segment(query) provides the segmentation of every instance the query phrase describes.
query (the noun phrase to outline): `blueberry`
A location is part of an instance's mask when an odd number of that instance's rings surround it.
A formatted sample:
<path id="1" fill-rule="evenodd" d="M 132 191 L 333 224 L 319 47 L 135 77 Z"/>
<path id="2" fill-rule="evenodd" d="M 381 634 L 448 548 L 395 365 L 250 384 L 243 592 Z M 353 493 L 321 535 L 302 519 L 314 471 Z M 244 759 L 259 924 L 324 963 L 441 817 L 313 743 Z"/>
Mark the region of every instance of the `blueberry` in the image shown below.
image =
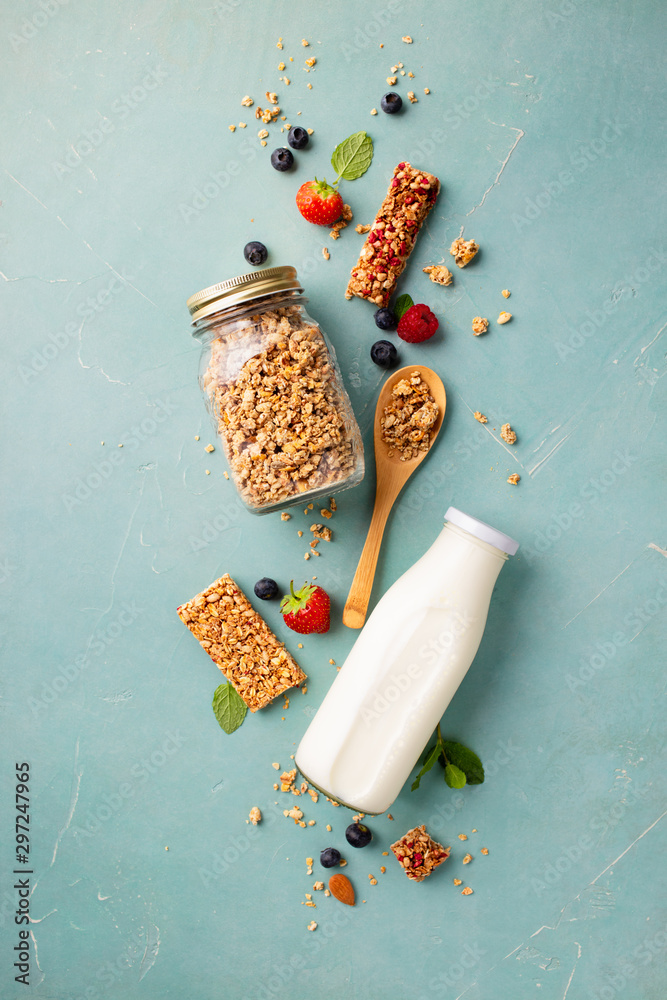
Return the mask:
<path id="1" fill-rule="evenodd" d="M 387 369 L 394 367 L 398 360 L 397 350 L 393 344 L 384 340 L 380 340 L 373 344 L 370 351 L 370 355 L 373 362 L 380 367 Z"/>
<path id="2" fill-rule="evenodd" d="M 394 114 L 401 110 L 402 106 L 402 98 L 396 92 L 389 92 L 381 97 L 381 107 L 384 112 L 388 114 Z"/>
<path id="3" fill-rule="evenodd" d="M 341 854 L 336 848 L 325 848 L 320 855 L 320 862 L 323 867 L 328 868 L 333 867 L 339 863 L 341 859 Z"/>
<path id="4" fill-rule="evenodd" d="M 376 325 L 383 330 L 392 330 L 396 328 L 398 320 L 395 314 L 391 309 L 385 308 L 380 308 L 375 312 L 374 317 Z"/>
<path id="5" fill-rule="evenodd" d="M 271 163 L 274 168 L 279 171 L 286 171 L 293 165 L 294 159 L 292 151 L 285 147 L 279 147 L 272 152 L 271 157 Z"/>
<path id="6" fill-rule="evenodd" d="M 246 261 L 251 264 L 257 266 L 261 265 L 267 260 L 268 252 L 264 244 L 258 241 L 254 241 L 246 244 L 243 251 Z"/>
<path id="7" fill-rule="evenodd" d="M 356 848 L 360 848 L 366 846 L 372 839 L 372 834 L 368 827 L 360 823 L 353 823 L 346 828 L 345 835 L 347 840 L 350 845 Z"/>
<path id="8" fill-rule="evenodd" d="M 288 133 L 288 142 L 291 147 L 295 149 L 301 149 L 307 146 L 310 137 L 306 129 L 299 126 L 293 126 Z"/>
<path id="9" fill-rule="evenodd" d="M 254 592 L 257 597 L 263 600 L 269 600 L 276 597 L 279 592 L 278 584 L 273 579 L 267 578 L 261 578 L 254 586 Z"/>

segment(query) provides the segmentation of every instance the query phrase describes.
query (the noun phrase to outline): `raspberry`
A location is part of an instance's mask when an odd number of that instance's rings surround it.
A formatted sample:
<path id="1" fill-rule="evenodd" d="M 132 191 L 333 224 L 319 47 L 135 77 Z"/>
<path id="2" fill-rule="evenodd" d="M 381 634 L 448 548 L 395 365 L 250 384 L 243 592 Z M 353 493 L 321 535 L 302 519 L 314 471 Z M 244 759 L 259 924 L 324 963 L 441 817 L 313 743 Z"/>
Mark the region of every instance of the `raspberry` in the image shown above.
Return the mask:
<path id="1" fill-rule="evenodd" d="M 419 343 L 433 336 L 439 325 L 439 321 L 425 304 L 415 304 L 400 318 L 396 332 L 400 338 L 409 343 Z"/>

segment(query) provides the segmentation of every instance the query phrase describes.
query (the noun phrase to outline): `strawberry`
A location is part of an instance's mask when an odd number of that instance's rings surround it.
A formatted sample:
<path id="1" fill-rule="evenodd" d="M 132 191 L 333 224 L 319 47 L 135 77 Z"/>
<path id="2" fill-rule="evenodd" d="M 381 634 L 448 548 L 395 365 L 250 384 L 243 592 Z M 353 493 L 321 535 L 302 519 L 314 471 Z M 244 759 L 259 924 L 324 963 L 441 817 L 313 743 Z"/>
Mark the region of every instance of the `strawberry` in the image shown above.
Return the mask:
<path id="1" fill-rule="evenodd" d="M 302 634 L 319 633 L 326 633 L 330 626 L 330 600 L 328 595 L 321 587 L 306 583 L 300 590 L 295 592 L 292 580 L 290 586 L 290 594 L 284 596 L 281 602 L 281 610 L 286 625 L 294 631 Z"/>
<path id="2" fill-rule="evenodd" d="M 326 182 L 315 180 L 302 184 L 296 195 L 296 205 L 304 219 L 314 224 L 325 226 L 330 226 L 340 218 L 344 205 L 343 200 L 339 192 Z"/>

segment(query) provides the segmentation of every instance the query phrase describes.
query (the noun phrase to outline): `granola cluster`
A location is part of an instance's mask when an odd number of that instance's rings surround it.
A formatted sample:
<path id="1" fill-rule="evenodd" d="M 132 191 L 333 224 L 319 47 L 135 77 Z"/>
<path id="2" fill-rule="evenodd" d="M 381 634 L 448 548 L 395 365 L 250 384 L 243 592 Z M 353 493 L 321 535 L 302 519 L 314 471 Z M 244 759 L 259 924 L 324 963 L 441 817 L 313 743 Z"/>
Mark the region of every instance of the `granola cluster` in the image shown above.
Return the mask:
<path id="1" fill-rule="evenodd" d="M 462 268 L 468 264 L 476 255 L 479 249 L 478 244 L 473 240 L 464 241 L 462 237 L 458 237 L 452 244 L 450 248 L 450 254 L 453 256 L 458 267 Z"/>
<path id="2" fill-rule="evenodd" d="M 361 444 L 349 403 L 343 396 L 330 355 L 319 327 L 303 320 L 299 305 L 264 311 L 243 320 L 228 322 L 223 333 L 212 341 L 209 365 L 202 379 L 239 493 L 248 505 L 259 510 L 314 491 L 342 484 L 354 473 Z"/>
<path id="3" fill-rule="evenodd" d="M 450 848 L 442 845 L 432 839 L 426 831 L 426 827 L 423 825 L 409 830 L 401 839 L 391 845 L 391 850 L 403 868 L 407 877 L 412 880 L 420 882 L 424 880 L 434 869 L 445 861 L 450 853 Z"/>
<path id="4" fill-rule="evenodd" d="M 348 300 L 354 296 L 369 300 L 382 307 L 386 306 L 413 249 L 421 226 L 434 204 L 440 189 L 440 181 L 433 175 L 416 169 L 406 162 L 400 162 L 395 169 L 389 188 L 362 249 L 358 262 L 352 270 L 346 293 Z"/>
<path id="5" fill-rule="evenodd" d="M 446 286 L 452 283 L 453 275 L 445 265 L 430 265 L 422 269 L 424 273 L 428 274 L 432 282 L 441 284 Z"/>
<path id="6" fill-rule="evenodd" d="M 177 609 L 178 615 L 236 690 L 253 713 L 262 708 L 286 690 L 307 680 L 305 674 L 229 575 L 225 574 L 204 591 Z"/>
<path id="7" fill-rule="evenodd" d="M 384 409 L 380 422 L 382 430 L 382 440 L 391 448 L 390 455 L 394 449 L 399 452 L 401 461 L 406 461 L 416 457 L 419 453 L 428 451 L 431 443 L 431 429 L 439 416 L 439 408 L 420 372 L 416 370 L 407 378 L 401 379 L 394 385 L 390 400 Z"/>

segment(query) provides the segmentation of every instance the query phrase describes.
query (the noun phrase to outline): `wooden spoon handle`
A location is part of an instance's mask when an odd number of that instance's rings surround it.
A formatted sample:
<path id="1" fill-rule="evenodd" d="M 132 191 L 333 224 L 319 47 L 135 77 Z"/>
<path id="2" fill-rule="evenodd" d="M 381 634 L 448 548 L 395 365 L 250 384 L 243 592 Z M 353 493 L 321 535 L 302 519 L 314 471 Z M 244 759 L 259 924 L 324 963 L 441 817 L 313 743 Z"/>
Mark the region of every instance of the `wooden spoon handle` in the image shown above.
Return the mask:
<path id="1" fill-rule="evenodd" d="M 360 629 L 364 624 L 374 579 L 379 552 L 387 519 L 395 498 L 391 493 L 378 489 L 371 521 L 363 550 L 349 591 L 342 618 L 343 623 L 350 628 Z"/>

